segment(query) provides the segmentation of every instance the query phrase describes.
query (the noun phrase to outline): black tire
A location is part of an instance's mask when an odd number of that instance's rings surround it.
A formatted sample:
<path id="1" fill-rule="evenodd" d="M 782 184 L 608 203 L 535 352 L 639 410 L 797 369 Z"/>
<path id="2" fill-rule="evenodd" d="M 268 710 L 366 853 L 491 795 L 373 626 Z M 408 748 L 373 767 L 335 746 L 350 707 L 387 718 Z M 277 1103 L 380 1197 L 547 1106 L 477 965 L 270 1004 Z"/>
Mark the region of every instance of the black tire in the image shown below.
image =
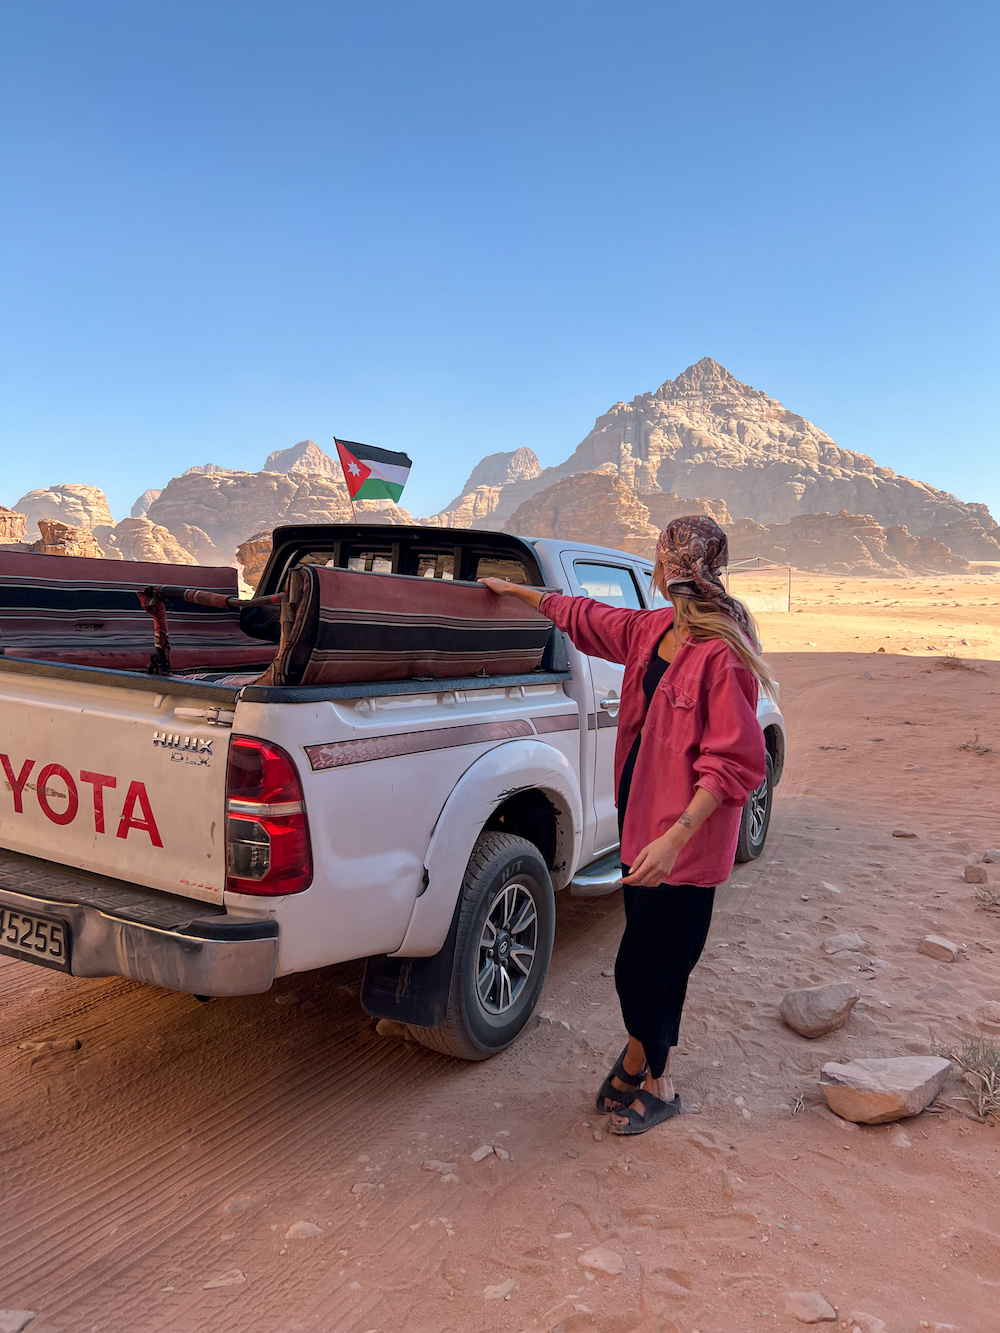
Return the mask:
<path id="1" fill-rule="evenodd" d="M 548 870 L 536 846 L 522 838 L 497 832 L 484 832 L 478 839 L 464 877 L 453 972 L 446 1021 L 437 1028 L 409 1027 L 409 1037 L 436 1051 L 467 1060 L 484 1060 L 509 1046 L 524 1028 L 540 997 L 550 963 L 555 923 L 555 901 Z M 531 916 L 527 906 L 529 898 L 535 921 L 515 932 L 494 929 L 510 905 L 513 926 Z M 527 957 L 529 946 L 532 951 L 527 973 L 516 961 Z M 487 945 L 490 930 L 499 953 L 494 957 Z M 505 986 L 501 973 L 507 974 L 509 985 Z"/>
<path id="2" fill-rule="evenodd" d="M 745 863 L 759 857 L 765 846 L 772 809 L 774 784 L 772 759 L 769 752 L 766 756 L 766 773 L 764 781 L 750 796 L 743 812 L 735 858 L 736 863 Z"/>

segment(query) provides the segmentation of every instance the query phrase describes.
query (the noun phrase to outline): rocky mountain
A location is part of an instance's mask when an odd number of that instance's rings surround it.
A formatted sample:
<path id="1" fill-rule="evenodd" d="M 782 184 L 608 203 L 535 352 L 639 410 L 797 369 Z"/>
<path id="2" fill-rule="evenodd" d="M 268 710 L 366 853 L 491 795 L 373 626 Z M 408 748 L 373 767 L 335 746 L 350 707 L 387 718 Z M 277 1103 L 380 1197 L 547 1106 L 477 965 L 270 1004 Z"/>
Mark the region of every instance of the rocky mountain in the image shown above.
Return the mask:
<path id="1" fill-rule="evenodd" d="M 53 519 L 65 525 L 91 530 L 102 527 L 113 528 L 115 523 L 103 491 L 96 487 L 83 484 L 60 484 L 44 489 L 33 490 L 21 497 L 13 507 L 15 511 L 25 515 L 29 540 L 34 540 L 38 534 L 37 524 L 40 519 Z"/>
<path id="2" fill-rule="evenodd" d="M 498 483 L 498 493 L 489 497 L 490 513 L 483 515 L 487 497 L 480 497 L 475 526 L 504 525 L 523 502 L 564 478 L 610 465 L 644 503 L 646 496 L 669 492 L 687 498 L 710 496 L 724 502 L 733 518 L 748 518 L 762 525 L 785 523 L 802 514 L 845 511 L 870 515 L 882 526 L 906 525 L 917 536 L 952 528 L 958 545 L 976 546 L 975 555 L 984 559 L 983 534 L 1000 534 L 985 505 L 963 503 L 953 495 L 879 466 L 865 454 L 840 447 L 817 427 L 763 392 L 741 382 L 716 362 L 706 357 L 654 391 L 613 405 L 564 463 L 524 478 Z M 473 488 L 469 487 L 441 516 L 467 507 Z"/>
<path id="3" fill-rule="evenodd" d="M 339 463 L 335 461 L 310 439 L 301 442 L 290 448 L 272 452 L 265 461 L 263 471 L 287 473 L 297 472 L 304 473 L 313 473 L 337 478 L 341 476 Z"/>

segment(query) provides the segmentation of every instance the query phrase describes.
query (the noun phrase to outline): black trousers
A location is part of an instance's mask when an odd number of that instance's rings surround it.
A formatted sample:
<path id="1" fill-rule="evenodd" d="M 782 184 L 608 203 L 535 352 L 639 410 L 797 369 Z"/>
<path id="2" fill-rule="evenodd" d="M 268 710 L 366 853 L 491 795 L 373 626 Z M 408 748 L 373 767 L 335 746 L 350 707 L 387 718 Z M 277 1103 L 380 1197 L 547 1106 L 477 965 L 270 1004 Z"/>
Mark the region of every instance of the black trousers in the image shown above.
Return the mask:
<path id="1" fill-rule="evenodd" d="M 700 957 L 707 939 L 713 911 L 715 888 L 664 884 L 655 889 L 623 886 L 626 925 L 616 960 L 615 979 L 626 1031 L 643 1044 L 651 1076 L 661 1078 L 671 1046 L 676 1045 L 689 976 Z"/>

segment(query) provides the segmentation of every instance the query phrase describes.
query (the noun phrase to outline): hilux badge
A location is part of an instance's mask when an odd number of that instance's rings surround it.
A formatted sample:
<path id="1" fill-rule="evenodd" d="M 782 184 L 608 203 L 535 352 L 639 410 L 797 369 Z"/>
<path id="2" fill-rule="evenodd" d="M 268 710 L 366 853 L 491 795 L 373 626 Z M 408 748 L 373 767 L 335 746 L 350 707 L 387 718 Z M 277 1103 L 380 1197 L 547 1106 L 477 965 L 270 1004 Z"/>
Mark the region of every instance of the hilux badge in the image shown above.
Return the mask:
<path id="1" fill-rule="evenodd" d="M 153 736 L 153 745 L 172 750 L 188 751 L 197 754 L 212 754 L 213 739 L 205 739 L 195 736 L 186 736 L 175 733 L 155 732 Z"/>

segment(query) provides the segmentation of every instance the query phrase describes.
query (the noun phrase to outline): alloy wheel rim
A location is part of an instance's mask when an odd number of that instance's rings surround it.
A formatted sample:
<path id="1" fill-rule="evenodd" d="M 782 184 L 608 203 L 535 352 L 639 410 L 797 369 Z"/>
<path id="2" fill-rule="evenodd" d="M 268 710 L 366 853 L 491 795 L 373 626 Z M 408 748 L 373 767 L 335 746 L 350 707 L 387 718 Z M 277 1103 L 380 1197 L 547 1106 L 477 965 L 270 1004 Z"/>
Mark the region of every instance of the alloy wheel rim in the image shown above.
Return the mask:
<path id="1" fill-rule="evenodd" d="M 761 838 L 764 829 L 767 807 L 767 780 L 765 779 L 758 788 L 753 791 L 749 799 L 748 824 L 748 832 L 750 840 L 755 843 Z"/>
<path id="2" fill-rule="evenodd" d="M 518 999 L 531 973 L 535 961 L 538 919 L 534 898 L 529 888 L 519 880 L 511 880 L 500 890 L 490 907 L 483 925 L 478 950 L 477 995 L 485 1012 L 495 1017 L 511 1009 Z"/>

